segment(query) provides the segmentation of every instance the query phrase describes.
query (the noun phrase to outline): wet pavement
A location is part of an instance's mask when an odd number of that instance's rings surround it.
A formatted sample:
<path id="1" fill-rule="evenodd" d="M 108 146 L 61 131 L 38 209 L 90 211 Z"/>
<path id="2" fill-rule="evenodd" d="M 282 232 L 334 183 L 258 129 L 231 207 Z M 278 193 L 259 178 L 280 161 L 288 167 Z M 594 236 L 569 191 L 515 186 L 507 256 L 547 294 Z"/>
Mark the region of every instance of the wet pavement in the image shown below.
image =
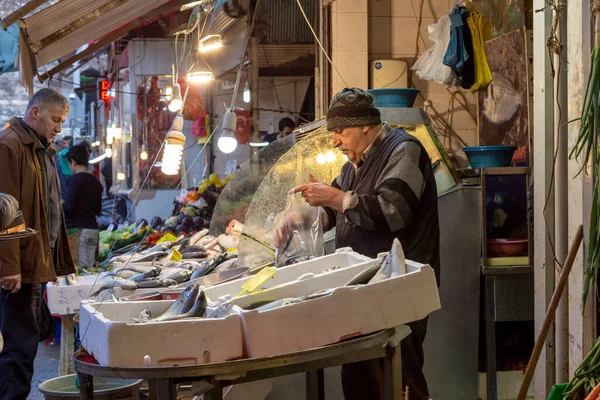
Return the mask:
<path id="1" fill-rule="evenodd" d="M 60 351 L 60 344 L 46 345 L 41 343 L 38 348 L 38 353 L 35 362 L 31 393 L 28 397 L 28 400 L 43 400 L 44 396 L 39 391 L 38 387 L 40 383 L 58 376 L 58 371 Z"/>

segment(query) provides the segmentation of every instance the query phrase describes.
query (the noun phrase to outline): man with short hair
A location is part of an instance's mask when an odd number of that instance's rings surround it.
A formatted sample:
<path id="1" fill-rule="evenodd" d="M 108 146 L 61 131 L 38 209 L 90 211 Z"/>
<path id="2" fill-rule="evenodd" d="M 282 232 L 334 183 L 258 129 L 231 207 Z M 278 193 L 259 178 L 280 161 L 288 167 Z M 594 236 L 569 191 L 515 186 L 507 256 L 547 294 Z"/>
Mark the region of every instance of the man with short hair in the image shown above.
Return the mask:
<path id="1" fill-rule="evenodd" d="M 288 117 L 280 119 L 278 128 L 279 128 L 278 134 L 274 133 L 265 136 L 264 140 L 270 143 L 278 139 L 284 138 L 292 133 L 296 127 L 296 125 L 292 119 Z"/>
<path id="2" fill-rule="evenodd" d="M 41 332 L 46 330 L 41 328 L 43 288 L 47 282 L 55 281 L 58 275 L 66 275 L 76 272 L 70 252 L 60 196 L 60 186 L 55 163 L 54 139 L 61 131 L 69 110 L 69 102 L 63 95 L 52 89 L 44 88 L 35 93 L 30 100 L 23 118 L 14 117 L 0 134 L 0 192 L 12 195 L 19 203 L 27 226 L 36 230 L 37 234 L 28 238 L 0 243 L 0 331 L 4 339 L 4 348 L 0 354 L 0 400 L 26 399 L 30 391 L 34 362 L 39 342 L 45 340 Z"/>
<path id="3" fill-rule="evenodd" d="M 342 151 L 349 161 L 344 165 L 340 174 L 331 186 L 310 177 L 311 183 L 294 188 L 295 192 L 300 192 L 309 205 L 323 208 L 325 230 L 336 227 L 336 248 L 351 247 L 354 251 L 375 259 L 379 253 L 390 251 L 394 239 L 399 239 L 407 259 L 430 265 L 434 269 L 439 286 L 440 265 L 439 242 L 440 238 L 436 183 L 428 153 L 420 142 L 400 128 L 393 129 L 386 123 L 381 121 L 380 111 L 374 106 L 372 96 L 363 90 L 355 88 L 345 88 L 332 99 L 327 115 L 327 129 L 333 133 L 332 146 Z M 426 318 L 408 324 L 412 332 L 401 344 L 403 388 L 408 385 L 410 400 L 427 400 L 429 395 L 427 384 L 422 370 L 424 362 L 423 344 L 428 323 Z M 381 360 L 374 360 L 342 366 L 342 381 L 345 400 L 364 399 L 375 400 L 383 398 L 382 383 L 384 378 Z M 275 242 L 277 248 L 289 236 L 289 232 L 278 231 Z M 294 215 L 291 222 L 300 216 Z M 291 224 L 280 224 L 287 228 Z"/>

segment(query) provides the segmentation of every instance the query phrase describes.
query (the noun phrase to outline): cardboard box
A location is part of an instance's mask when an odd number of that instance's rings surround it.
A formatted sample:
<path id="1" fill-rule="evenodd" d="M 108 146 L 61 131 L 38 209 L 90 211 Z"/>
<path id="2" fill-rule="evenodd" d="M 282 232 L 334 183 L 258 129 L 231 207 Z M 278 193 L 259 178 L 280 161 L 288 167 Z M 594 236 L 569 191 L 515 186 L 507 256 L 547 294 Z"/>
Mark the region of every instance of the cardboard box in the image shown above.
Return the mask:
<path id="1" fill-rule="evenodd" d="M 220 319 L 193 319 L 152 323 L 135 323 L 133 318 L 137 318 L 146 307 L 150 308 L 154 316 L 159 315 L 168 309 L 174 301 L 99 303 L 85 299 L 81 302 L 80 317 L 80 334 L 82 345 L 102 366 L 115 367 L 145 367 L 145 355 L 150 357 L 149 366 L 202 365 L 204 352 L 210 352 L 210 362 L 222 362 L 243 358 L 243 341 L 240 315 L 233 315 Z"/>
<path id="2" fill-rule="evenodd" d="M 342 340 L 379 331 L 422 319 L 441 307 L 434 271 L 430 266 L 407 261 L 408 273 L 376 283 L 355 287 L 339 287 L 327 296 L 265 311 L 250 310 L 242 313 L 244 340 L 247 357 L 253 358 L 302 351 L 338 342 Z M 348 280 L 344 273 L 353 269 L 358 273 L 365 266 L 351 267 L 342 273 L 334 271 L 328 278 L 334 287 L 344 285 Z M 316 291 L 300 282 L 287 288 L 288 293 L 295 296 L 312 294 Z M 331 277 L 339 277 L 336 282 Z"/>

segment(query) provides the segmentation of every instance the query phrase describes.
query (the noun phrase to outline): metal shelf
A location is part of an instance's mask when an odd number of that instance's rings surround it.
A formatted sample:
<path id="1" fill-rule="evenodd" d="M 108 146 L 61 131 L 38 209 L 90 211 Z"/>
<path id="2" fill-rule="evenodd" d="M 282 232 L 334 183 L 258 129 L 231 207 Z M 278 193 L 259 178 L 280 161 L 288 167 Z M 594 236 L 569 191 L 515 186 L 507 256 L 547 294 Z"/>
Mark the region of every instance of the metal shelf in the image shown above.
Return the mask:
<path id="1" fill-rule="evenodd" d="M 507 167 L 503 168 L 480 168 L 481 175 L 494 176 L 519 175 L 530 175 L 532 170 L 530 167 Z"/>
<path id="2" fill-rule="evenodd" d="M 485 265 L 481 267 L 481 271 L 482 275 L 505 275 L 526 274 L 533 274 L 533 266 L 485 266 Z"/>

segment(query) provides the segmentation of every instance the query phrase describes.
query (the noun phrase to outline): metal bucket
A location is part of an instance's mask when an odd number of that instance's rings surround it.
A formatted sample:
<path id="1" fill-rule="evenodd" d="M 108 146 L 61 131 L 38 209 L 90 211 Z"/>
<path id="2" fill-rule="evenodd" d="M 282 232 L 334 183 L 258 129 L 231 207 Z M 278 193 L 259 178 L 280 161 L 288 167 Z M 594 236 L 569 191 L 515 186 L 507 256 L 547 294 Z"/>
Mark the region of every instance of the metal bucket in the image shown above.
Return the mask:
<path id="1" fill-rule="evenodd" d="M 144 380 L 128 379 L 122 379 L 98 377 L 94 379 L 94 400 L 139 400 L 139 388 Z M 79 390 L 76 384 L 76 374 L 72 374 L 47 380 L 39 385 L 39 390 L 44 396 L 46 400 L 62 400 L 80 398 Z"/>

